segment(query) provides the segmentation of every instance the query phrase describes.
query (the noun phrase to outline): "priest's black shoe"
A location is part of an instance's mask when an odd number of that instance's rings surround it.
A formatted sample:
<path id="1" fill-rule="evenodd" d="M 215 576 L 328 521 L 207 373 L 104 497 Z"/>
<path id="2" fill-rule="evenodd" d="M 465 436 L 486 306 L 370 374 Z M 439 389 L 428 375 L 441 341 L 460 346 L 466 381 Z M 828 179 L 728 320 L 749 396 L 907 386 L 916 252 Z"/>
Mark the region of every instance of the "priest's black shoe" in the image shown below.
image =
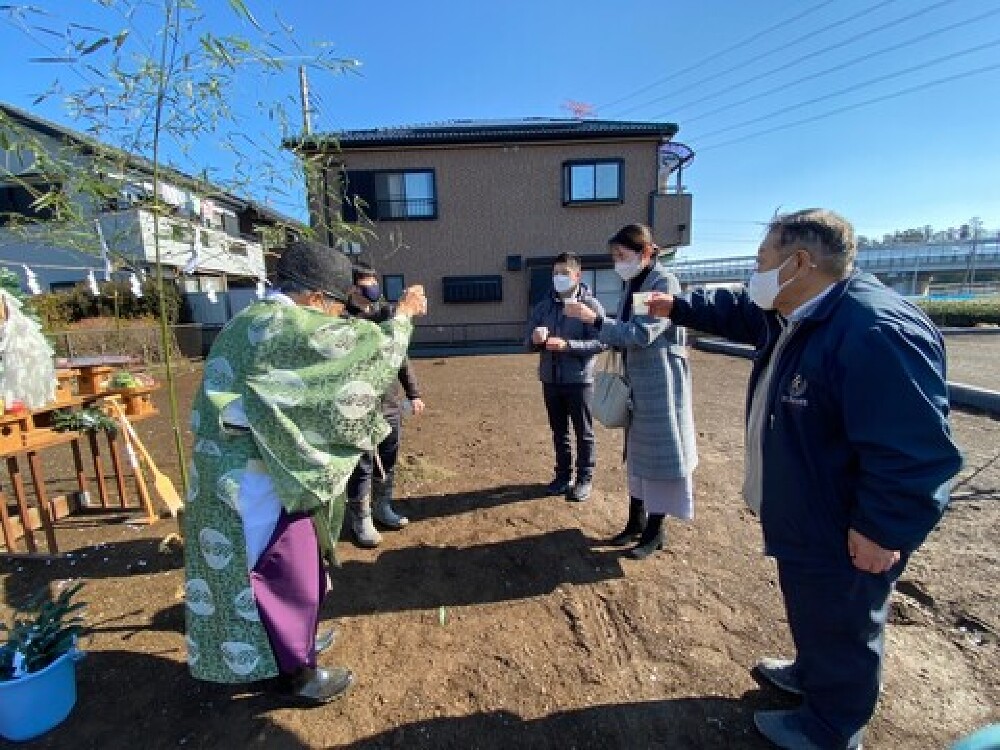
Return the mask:
<path id="1" fill-rule="evenodd" d="M 293 695 L 304 702 L 313 705 L 320 705 L 328 703 L 342 696 L 350 689 L 354 682 L 354 673 L 344 667 L 318 668 L 303 667 L 297 674 L 291 677 L 291 686 Z"/>

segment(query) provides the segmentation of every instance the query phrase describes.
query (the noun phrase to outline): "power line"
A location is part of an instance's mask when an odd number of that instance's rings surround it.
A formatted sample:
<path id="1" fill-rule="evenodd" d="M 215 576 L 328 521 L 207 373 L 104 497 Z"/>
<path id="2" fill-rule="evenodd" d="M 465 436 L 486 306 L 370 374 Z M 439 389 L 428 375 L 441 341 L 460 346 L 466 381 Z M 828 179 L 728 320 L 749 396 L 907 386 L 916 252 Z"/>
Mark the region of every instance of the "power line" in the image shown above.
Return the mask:
<path id="1" fill-rule="evenodd" d="M 975 53 L 995 46 L 1000 45 L 1000 37 L 989 42 L 942 56 L 926 62 L 898 71 L 880 76 L 845 88 L 838 91 L 821 95 L 805 101 L 790 105 L 757 117 L 703 134 L 700 138 L 705 139 L 759 122 L 820 102 L 850 93 L 857 90 L 930 67 L 945 62 Z"/>
<path id="2" fill-rule="evenodd" d="M 902 17 L 862 31 L 844 40 L 806 54 L 762 73 L 752 76 L 722 90 L 671 109 L 670 114 L 710 99 L 716 96 L 748 83 L 754 83 L 790 68 L 795 67 L 806 61 L 823 55 L 831 51 L 848 46 L 856 42 L 901 24 L 955 2 L 957 0 L 938 0 L 940 1 Z M 721 73 L 702 79 L 671 93 L 647 102 L 647 106 L 696 87 L 760 60 L 769 55 L 769 53 L 752 59 L 741 65 L 734 66 Z M 882 7 L 893 0 L 888 0 L 878 6 L 855 14 L 844 21 L 849 21 Z M 798 42 L 808 41 L 811 35 L 804 34 Z M 666 115 L 662 113 L 654 117 L 662 117 Z M 842 25 L 842 21 L 834 25 Z M 829 29 L 823 29 L 824 33 Z"/>
<path id="3" fill-rule="evenodd" d="M 957 22 L 946 27 L 925 33 L 899 43 L 853 59 L 839 65 L 816 72 L 787 83 L 781 84 L 765 91 L 684 120 L 686 125 L 726 110 L 734 108 L 782 91 L 797 85 L 823 76 L 833 72 L 837 72 L 851 66 L 900 49 L 961 27 L 972 24 L 994 15 L 1000 14 L 1000 8 L 996 8 L 972 18 Z M 720 91 L 713 95 L 702 100 L 715 97 L 743 85 L 744 81 Z"/>
<path id="4" fill-rule="evenodd" d="M 643 108 L 690 90 L 744 68 L 795 46 L 806 42 L 821 31 L 827 34 L 831 29 L 845 25 L 859 18 L 874 12 L 896 1 L 897 0 L 883 0 L 879 5 L 864 9 L 823 28 L 800 34 L 798 38 L 779 46 L 774 47 L 747 60 L 736 64 L 719 72 L 710 75 L 669 93 L 652 99 L 623 111 L 623 114 Z M 943 0 L 948 3 L 954 0 Z"/>
<path id="5" fill-rule="evenodd" d="M 831 110 L 799 120 L 777 126 L 719 143 L 699 148 L 699 153 L 739 143 L 775 132 L 788 129 L 867 106 L 903 96 L 929 88 L 987 72 L 1000 69 L 1000 63 L 985 66 L 920 84 L 911 87 Z"/>
<path id="6" fill-rule="evenodd" d="M 669 75 L 602 106 L 596 108 L 599 110 L 609 108 L 673 79 L 693 70 L 732 51 L 746 46 L 754 41 L 819 10 L 823 7 L 832 4 L 835 0 L 823 0 L 823 1 L 788 19 L 780 22 L 737 42 L 729 47 L 712 54 L 685 68 Z"/>

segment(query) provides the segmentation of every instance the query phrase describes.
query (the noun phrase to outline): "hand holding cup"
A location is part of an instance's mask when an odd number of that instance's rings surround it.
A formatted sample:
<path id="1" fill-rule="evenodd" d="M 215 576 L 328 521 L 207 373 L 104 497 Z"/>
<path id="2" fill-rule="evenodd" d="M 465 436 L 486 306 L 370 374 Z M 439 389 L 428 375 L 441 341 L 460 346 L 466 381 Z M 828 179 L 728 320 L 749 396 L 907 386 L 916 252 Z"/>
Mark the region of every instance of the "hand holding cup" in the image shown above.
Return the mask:
<path id="1" fill-rule="evenodd" d="M 397 305 L 396 309 L 399 314 L 411 317 L 425 315 L 427 311 L 427 302 L 422 285 L 414 285 L 405 290 Z"/>
<path id="2" fill-rule="evenodd" d="M 564 310 L 565 315 L 582 321 L 587 324 L 591 324 L 596 320 L 597 316 L 595 312 L 589 307 L 583 303 L 575 300 L 564 303 Z"/>
<path id="3" fill-rule="evenodd" d="M 668 318 L 672 310 L 674 301 L 674 296 L 663 292 L 652 291 L 647 301 L 648 314 L 655 317 Z"/>

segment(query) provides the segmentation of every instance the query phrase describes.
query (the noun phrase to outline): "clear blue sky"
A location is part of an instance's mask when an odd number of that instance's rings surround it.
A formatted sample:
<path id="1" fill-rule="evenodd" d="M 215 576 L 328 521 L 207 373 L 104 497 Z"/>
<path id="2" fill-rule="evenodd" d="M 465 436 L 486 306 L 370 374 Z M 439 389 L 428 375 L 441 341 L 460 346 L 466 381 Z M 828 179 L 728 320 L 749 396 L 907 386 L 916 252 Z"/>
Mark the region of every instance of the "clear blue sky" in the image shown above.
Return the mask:
<path id="1" fill-rule="evenodd" d="M 694 245 L 683 254 L 693 257 L 754 253 L 762 223 L 776 210 L 824 205 L 844 213 L 867 236 L 929 223 L 940 230 L 981 216 L 987 229 L 1000 230 L 1000 4 L 997 0 L 721 0 L 686 3 L 642 0 L 614 3 L 579 0 L 482 2 L 388 0 L 375 6 L 363 3 L 245 0 L 262 25 L 274 26 L 275 8 L 303 48 L 316 41 L 330 42 L 338 55 L 361 60 L 360 76 L 312 72 L 316 131 L 398 125 L 462 118 L 568 117 L 567 99 L 593 104 L 600 119 L 671 120 L 698 154 L 684 181 L 695 197 Z M 8 15 L 0 17 L 0 40 L 6 101 L 72 127 L 74 123 L 58 96 L 36 105 L 31 102 L 57 78 L 66 90 L 84 88 L 94 77 L 66 66 L 28 61 L 60 51 L 59 39 L 40 30 L 27 35 Z M 248 68 L 232 101 L 240 113 L 240 130 L 262 143 L 276 144 L 279 134 L 255 102 L 283 99 L 291 109 L 297 96 L 297 74 L 293 68 L 265 84 Z M 117 31 L 125 24 L 89 0 L 53 0 L 38 5 L 52 15 L 29 14 L 31 23 L 62 29 L 69 20 Z M 251 33 L 222 0 L 200 0 L 217 33 Z M 207 137 L 191 144 L 183 168 L 227 164 L 227 156 Z M 259 195 L 289 215 L 304 216 L 302 193 L 289 197 Z M 153 39 L 155 31 L 140 19 L 137 38 Z M 838 113 L 834 111 L 880 97 L 884 100 Z M 931 81 L 954 79 L 922 89 Z"/>

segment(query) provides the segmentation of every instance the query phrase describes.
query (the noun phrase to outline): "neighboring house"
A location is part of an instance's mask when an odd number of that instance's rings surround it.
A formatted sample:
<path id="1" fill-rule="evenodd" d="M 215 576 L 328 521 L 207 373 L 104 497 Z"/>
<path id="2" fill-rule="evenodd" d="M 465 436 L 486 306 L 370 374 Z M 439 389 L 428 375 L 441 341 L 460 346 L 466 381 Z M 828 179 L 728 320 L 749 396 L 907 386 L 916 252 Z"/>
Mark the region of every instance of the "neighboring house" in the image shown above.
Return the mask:
<path id="1" fill-rule="evenodd" d="M 381 271 L 388 296 L 395 299 L 405 286 L 421 282 L 426 288 L 430 314 L 419 323 L 414 340 L 419 346 L 511 343 L 520 339 L 531 304 L 550 289 L 552 258 L 564 251 L 582 256 L 585 280 L 611 312 L 616 309 L 620 287 L 605 242 L 622 225 L 634 222 L 650 224 L 661 247 L 689 245 L 692 196 L 669 189 L 658 168 L 659 149 L 677 133 L 676 125 L 665 123 L 534 118 L 512 121 L 456 121 L 438 125 L 345 131 L 305 136 L 285 143 L 308 163 L 322 167 L 310 187 L 310 214 L 315 229 L 334 225 L 338 217 L 370 227 L 377 236 L 361 245 L 345 245 Z"/>
<path id="2" fill-rule="evenodd" d="M 44 292 L 78 285 L 92 271 L 99 282 L 111 273 L 114 277 L 152 273 L 157 258 L 155 216 L 151 209 L 153 164 L 142 157 L 105 146 L 84 135 L 5 104 L 0 104 L 0 125 L 6 149 L 0 147 L 0 265 L 17 273 L 26 282 L 23 264 L 34 272 Z M 159 220 L 159 253 L 165 277 L 175 281 L 186 298 L 194 322 L 220 326 L 255 298 L 257 281 L 266 277 L 266 266 L 261 227 L 282 226 L 284 239 L 306 229 L 297 222 L 250 200 L 246 200 L 190 176 L 163 167 L 159 184 L 159 198 L 168 213 Z M 37 196 L 53 189 L 64 190 L 76 206 L 81 218 L 71 229 L 55 228 L 51 208 L 37 205 Z M 98 179 L 104 187 L 100 198 L 72 186 L 74 172 Z M 69 170 L 51 168 L 53 160 L 73 166 Z"/>

